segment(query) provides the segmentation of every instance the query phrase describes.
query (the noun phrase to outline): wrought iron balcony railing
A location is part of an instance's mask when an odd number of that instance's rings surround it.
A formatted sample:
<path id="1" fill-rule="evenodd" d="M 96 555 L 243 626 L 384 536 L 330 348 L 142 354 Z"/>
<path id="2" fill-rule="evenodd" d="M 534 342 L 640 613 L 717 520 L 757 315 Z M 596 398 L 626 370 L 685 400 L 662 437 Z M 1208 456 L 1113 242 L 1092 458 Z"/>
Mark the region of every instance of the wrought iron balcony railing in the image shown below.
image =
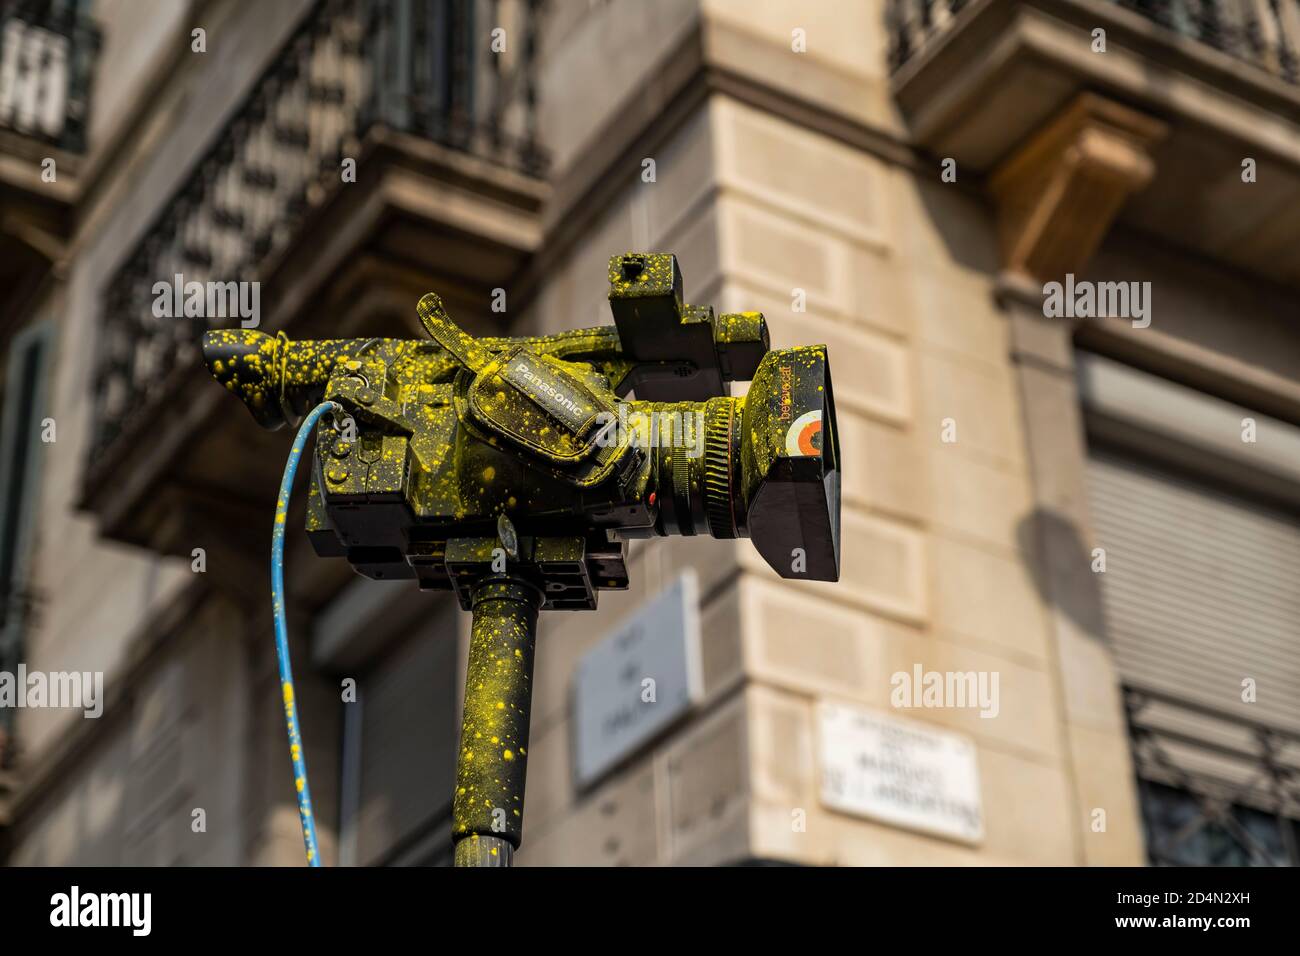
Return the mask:
<path id="1" fill-rule="evenodd" d="M 236 320 L 181 316 L 155 317 L 153 287 L 178 275 L 205 285 L 256 281 L 263 266 L 296 237 L 308 211 L 340 177 L 341 165 L 375 124 L 414 134 L 531 175 L 540 175 L 546 162 L 535 133 L 535 63 L 541 0 L 318 0 L 247 98 L 107 286 L 95 381 L 96 412 L 91 454 L 93 462 L 122 435 L 148 419 L 156 397 L 169 391 L 171 379 L 195 366 L 200 335 L 211 325 L 231 325 Z"/>
<path id="2" fill-rule="evenodd" d="M 84 151 L 94 64 L 100 44 L 100 33 L 94 22 L 82 13 L 80 0 L 11 0 L 0 5 L 0 126 L 71 152 Z"/>
<path id="3" fill-rule="evenodd" d="M 1293 83 L 1300 83 L 1300 0 L 1108 0 L 1115 5 L 1134 12 L 1182 36 L 1190 38 Z M 887 13 L 890 35 L 890 68 L 897 70 L 940 34 L 944 33 L 963 9 L 974 5 L 974 0 L 889 0 Z"/>

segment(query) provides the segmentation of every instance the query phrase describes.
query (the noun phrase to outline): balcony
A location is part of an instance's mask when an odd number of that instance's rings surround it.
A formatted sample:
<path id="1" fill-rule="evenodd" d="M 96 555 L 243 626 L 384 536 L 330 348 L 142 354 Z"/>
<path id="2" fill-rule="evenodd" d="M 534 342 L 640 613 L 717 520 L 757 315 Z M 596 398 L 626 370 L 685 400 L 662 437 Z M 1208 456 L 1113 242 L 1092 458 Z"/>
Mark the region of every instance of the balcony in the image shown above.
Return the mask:
<path id="1" fill-rule="evenodd" d="M 24 315 L 23 306 L 60 253 L 70 230 L 76 171 L 85 148 L 93 73 L 101 38 L 96 24 L 81 14 L 73 0 L 19 0 L 0 5 L 0 211 L 0 345 L 8 338 L 14 324 Z M 56 162 L 59 180 L 52 183 L 42 180 L 42 161 L 48 158 Z"/>
<path id="2" fill-rule="evenodd" d="M 93 66 L 100 43 L 100 34 L 93 21 L 79 13 L 78 4 L 69 0 L 21 0 L 8 4 L 0 16 L 0 129 L 72 153 L 84 152 Z"/>
<path id="3" fill-rule="evenodd" d="M 1167 29 L 1290 82 L 1300 84 L 1300 7 L 1290 0 L 1121 0 L 1109 1 Z M 964 7 L 975 5 L 969 0 L 900 0 L 891 4 L 891 29 L 890 67 L 896 71 L 953 23 Z"/>
<path id="4" fill-rule="evenodd" d="M 83 505 L 99 514 L 102 534 L 163 552 L 188 553 L 194 519 L 237 521 L 240 496 L 250 488 L 273 488 L 288 438 L 261 432 L 213 385 L 199 362 L 198 341 L 207 328 L 238 326 L 236 315 L 155 317 L 155 286 L 183 275 L 185 283 L 259 283 L 260 329 L 291 335 L 418 334 L 413 303 L 435 286 L 472 327 L 472 313 L 486 315 L 491 288 L 506 287 L 539 242 L 545 156 L 536 137 L 534 74 L 540 4 L 536 0 L 425 2 L 402 0 L 322 0 L 316 3 L 173 197 L 169 200 L 104 288 L 94 389 L 93 440 L 83 485 Z M 505 52 L 489 50 L 495 25 L 506 30 Z M 355 183 L 345 182 L 346 159 L 355 159 Z"/>
<path id="5" fill-rule="evenodd" d="M 1150 149 L 1156 176 L 1124 206 L 1120 222 L 1258 276 L 1286 284 L 1300 283 L 1300 219 L 1292 213 L 1300 199 L 1300 0 L 891 0 L 887 7 L 893 92 L 916 143 L 935 156 L 956 158 L 959 168 L 985 176 L 1081 93 L 1092 92 L 1167 124 L 1168 134 Z M 1254 159 L 1256 181 L 1243 184 L 1243 160 Z"/>

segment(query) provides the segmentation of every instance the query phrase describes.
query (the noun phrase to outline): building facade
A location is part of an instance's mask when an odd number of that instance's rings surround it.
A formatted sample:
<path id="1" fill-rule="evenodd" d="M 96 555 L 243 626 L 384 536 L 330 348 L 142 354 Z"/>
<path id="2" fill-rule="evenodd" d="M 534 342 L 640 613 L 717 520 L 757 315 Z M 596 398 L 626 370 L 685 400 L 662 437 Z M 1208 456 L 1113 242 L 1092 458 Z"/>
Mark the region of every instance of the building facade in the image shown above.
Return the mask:
<path id="1" fill-rule="evenodd" d="M 260 431 L 202 370 L 199 332 L 249 318 L 159 316 L 156 282 L 258 282 L 257 327 L 295 338 L 422 334 L 413 305 L 432 289 L 473 334 L 537 334 L 608 323 L 606 263 L 628 249 L 676 253 L 689 302 L 764 313 L 774 346 L 826 343 L 834 373 L 843 464 L 842 579 L 833 585 L 779 580 L 746 541 L 674 538 L 629 543 L 630 590 L 605 593 L 596 612 L 542 615 L 536 664 L 522 865 L 795 863 L 817 865 L 1110 865 L 1299 862 L 1300 650 L 1300 5 L 1290 0 L 877 0 L 806 5 L 770 0 L 297 0 L 281 3 L 44 0 L 6 6 L 0 60 L 0 347 L 6 355 L 0 429 L 0 671 L 103 673 L 102 716 L 53 707 L 6 708 L 0 776 L 0 859 L 13 864 L 301 864 L 302 848 L 284 745 L 266 580 L 266 534 L 289 435 Z M 307 754 L 327 864 L 446 864 L 468 622 L 449 597 L 356 577 L 344 562 L 317 559 L 300 532 L 288 542 L 289 615 Z M 698 585 L 698 686 L 687 712 L 592 781 L 577 777 L 578 662 L 689 570 Z M 837 712 L 963 755 L 976 772 L 959 787 L 979 826 L 946 833 L 943 806 L 906 820 L 834 793 L 838 777 L 891 753 L 877 738 L 845 762 L 829 744 Z M 984 706 L 899 691 L 930 674 L 984 680 L 995 694 Z"/>

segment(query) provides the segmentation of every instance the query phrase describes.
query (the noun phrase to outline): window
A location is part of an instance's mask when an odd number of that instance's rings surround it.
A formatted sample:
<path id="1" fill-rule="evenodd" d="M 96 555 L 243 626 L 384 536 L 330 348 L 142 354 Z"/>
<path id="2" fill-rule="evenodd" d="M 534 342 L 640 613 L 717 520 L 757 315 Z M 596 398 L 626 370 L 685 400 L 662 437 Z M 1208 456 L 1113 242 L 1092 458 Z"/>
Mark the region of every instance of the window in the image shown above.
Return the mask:
<path id="1" fill-rule="evenodd" d="M 1297 843 L 1300 811 L 1300 502 L 1300 429 L 1095 357 L 1081 356 L 1081 389 L 1088 409 L 1090 510 L 1097 545 L 1105 551 L 1106 570 L 1100 577 L 1108 637 L 1123 684 L 1149 860 L 1158 865 L 1300 865 Z M 1243 421 L 1255 423 L 1257 442 L 1243 441 Z"/>
<path id="2" fill-rule="evenodd" d="M 24 329 L 13 339 L 5 369 L 0 416 L 0 670 L 13 672 L 23 653 L 23 631 L 31 608 L 30 555 L 39 484 L 42 442 L 42 421 L 46 416 L 46 379 L 53 338 L 53 323 L 43 322 Z M 0 710 L 0 765 L 9 757 L 6 741 L 12 738 L 13 709 Z"/>
<path id="3" fill-rule="evenodd" d="M 1300 837 L 1300 822 L 1283 814 L 1272 814 L 1224 800 L 1207 804 L 1195 794 L 1186 789 L 1139 780 L 1139 796 L 1150 862 L 1155 865 L 1271 866 L 1278 865 L 1300 865 L 1296 852 Z"/>

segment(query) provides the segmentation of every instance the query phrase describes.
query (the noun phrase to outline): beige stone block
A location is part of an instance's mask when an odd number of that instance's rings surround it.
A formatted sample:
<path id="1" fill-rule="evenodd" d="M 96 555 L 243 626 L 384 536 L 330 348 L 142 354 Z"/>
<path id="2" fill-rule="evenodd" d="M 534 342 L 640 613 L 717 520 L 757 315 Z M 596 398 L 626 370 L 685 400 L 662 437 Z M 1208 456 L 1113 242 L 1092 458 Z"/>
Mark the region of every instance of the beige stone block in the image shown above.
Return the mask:
<path id="1" fill-rule="evenodd" d="M 1064 691 L 1066 717 L 1072 725 L 1082 723 L 1100 730 L 1123 732 L 1125 721 L 1118 677 L 1111 651 L 1102 639 L 1090 635 L 1078 628 L 1067 616 L 1058 614 L 1051 618 L 1056 626 L 1057 650 Z"/>
<path id="2" fill-rule="evenodd" d="M 813 720 L 811 698 L 752 683 L 745 691 L 745 709 L 748 726 L 750 790 L 754 798 L 790 808 L 805 808 L 812 802 L 815 792 L 814 769 Z"/>
<path id="3" fill-rule="evenodd" d="M 1008 365 L 1008 326 L 993 294 L 993 278 L 998 272 L 996 224 L 985 208 L 970 195 L 903 169 L 896 169 L 893 176 L 891 197 L 897 205 L 897 259 L 902 263 L 918 341 L 935 351 L 1000 370 Z"/>
<path id="4" fill-rule="evenodd" d="M 828 349 L 837 409 L 853 410 L 895 425 L 907 424 L 913 417 L 912 363 L 907 349 L 895 341 L 870 331 L 808 313 L 797 317 L 796 322 L 772 327 L 772 348 L 784 348 L 823 343 Z"/>
<path id="5" fill-rule="evenodd" d="M 909 280 L 908 294 L 913 313 L 916 339 L 929 350 L 968 363 L 978 363 L 994 371 L 1008 369 L 1009 335 L 1008 319 L 995 302 L 990 275 L 955 267 L 925 267 L 918 264 L 918 268 L 907 273 Z"/>
<path id="6" fill-rule="evenodd" d="M 884 669 L 886 633 L 882 624 L 864 612 L 810 596 L 799 589 L 769 583 L 748 575 L 741 584 L 747 673 L 755 679 L 810 694 L 827 694 L 884 705 L 887 700 L 880 677 Z"/>
<path id="7" fill-rule="evenodd" d="M 539 866 L 539 867 L 565 865 L 559 861 L 563 855 L 570 852 L 566 844 L 574 838 L 573 817 L 560 818 L 548 825 L 527 825 L 520 846 L 516 849 L 513 859 L 513 865 L 518 867 Z"/>
<path id="8" fill-rule="evenodd" d="M 684 257 L 677 244 L 665 241 L 688 230 L 692 224 L 700 221 L 712 205 L 712 195 L 716 192 L 719 177 L 715 157 L 714 105 L 712 101 L 692 115 L 686 123 L 677 129 L 670 139 L 656 147 L 650 157 L 655 160 L 655 182 L 642 182 L 639 168 L 629 187 L 644 205 L 645 224 L 634 223 L 634 240 L 641 229 L 655 251 L 670 251 L 678 254 L 681 266 L 688 279 L 700 281 L 699 271 L 711 268 L 711 264 Z"/>
<path id="9" fill-rule="evenodd" d="M 831 816 L 817 804 L 793 806 L 783 802 L 772 803 L 756 798 L 750 805 L 749 823 L 750 829 L 749 847 L 751 856 L 755 859 L 790 863 L 807 866 L 820 866 L 831 865 L 835 858 L 832 842 L 833 827 Z"/>
<path id="10" fill-rule="evenodd" d="M 973 866 L 986 864 L 984 854 L 977 848 L 861 818 L 835 813 L 827 813 L 829 835 L 829 856 L 831 865 L 861 867 L 935 866 Z"/>
<path id="11" fill-rule="evenodd" d="M 808 864 L 828 862 L 827 845 L 829 830 L 816 796 L 813 719 L 811 699 L 754 683 L 746 691 L 749 745 L 751 853 L 757 858 L 786 860 Z"/>
<path id="12" fill-rule="evenodd" d="M 753 551 L 752 545 L 748 540 L 730 539 L 715 539 L 705 533 L 689 537 L 673 536 L 660 539 L 652 543 L 653 557 L 660 564 L 656 570 L 659 582 L 658 587 L 666 587 L 682 571 L 689 568 L 696 572 L 702 599 L 737 574 L 740 568 L 740 554 Z"/>
<path id="13" fill-rule="evenodd" d="M 790 71 L 798 69 L 805 60 L 832 65 L 838 70 L 886 79 L 889 70 L 883 54 L 888 44 L 888 22 L 876 5 L 868 4 L 792 5 L 785 0 L 753 0 L 744 4 L 737 4 L 728 0 L 705 0 L 701 7 L 711 20 L 727 20 L 741 30 L 759 37 L 775 49 L 784 50 Z M 796 54 L 791 51 L 792 32 L 796 28 L 803 28 L 807 42 L 807 52 Z"/>
<path id="14" fill-rule="evenodd" d="M 872 610 L 913 622 L 924 622 L 927 612 L 927 601 L 925 593 L 925 544 L 921 532 L 892 520 L 864 515 L 848 508 L 841 515 L 841 580 L 836 583 L 812 582 L 802 585 L 812 594 L 823 592 L 843 600 L 859 601 Z M 754 558 L 769 576 L 775 577 L 755 554 Z"/>
<path id="15" fill-rule="evenodd" d="M 882 251 L 853 245 L 847 252 L 850 265 L 850 297 L 847 318 L 901 338 L 909 338 L 915 334 L 915 310 L 908 286 L 908 276 L 891 250 Z"/>
<path id="16" fill-rule="evenodd" d="M 747 813 L 749 749 L 747 739 L 745 697 L 738 693 L 712 713 L 684 731 L 666 748 L 664 756 L 669 797 L 669 825 L 671 836 L 671 857 L 677 863 L 718 839 L 718 832 L 737 819 L 744 821 Z"/>
<path id="17" fill-rule="evenodd" d="M 558 278 L 569 283 L 572 289 L 569 313 L 550 317 L 557 324 L 539 330 L 544 333 L 568 329 L 611 324 L 612 318 L 608 305 L 608 262 L 612 255 L 625 253 L 633 248 L 635 223 L 633 209 L 634 189 L 629 178 L 629 186 L 593 225 L 585 241 L 576 245 L 570 255 L 553 268 L 552 273 L 559 273 Z"/>
<path id="18" fill-rule="evenodd" d="M 701 618 L 700 657 L 704 697 L 706 701 L 719 693 L 723 693 L 737 681 L 743 679 L 745 666 L 742 636 L 741 590 L 737 585 L 725 589 L 705 605 Z"/>
<path id="19" fill-rule="evenodd" d="M 738 190 L 750 197 L 814 228 L 834 232 L 870 245 L 885 246 L 887 229 L 882 192 L 885 165 L 875 157 L 780 118 L 725 99 L 716 104 L 717 158 L 719 178 L 725 188 Z M 794 165 L 816 170 L 816 175 L 790 175 Z"/>
<path id="20" fill-rule="evenodd" d="M 938 355 L 922 351 L 919 356 L 918 390 L 920 406 L 917 423 L 919 440 L 923 449 L 949 444 L 962 455 L 1022 466 L 1025 458 L 1018 402 L 1011 377 Z M 942 441 L 945 418 L 956 422 L 956 441 L 948 444 Z"/>
<path id="21" fill-rule="evenodd" d="M 582 290 L 575 289 L 574 272 L 570 266 L 573 259 L 568 259 L 558 267 L 551 270 L 547 282 L 540 287 L 536 297 L 527 307 L 522 329 L 528 334 L 548 334 L 579 325 L 577 304 Z M 584 297 L 584 302 L 589 301 L 589 297 Z"/>
<path id="22" fill-rule="evenodd" d="M 526 828 L 518 859 L 519 865 L 566 866 L 647 866 L 660 862 L 656 774 L 652 759 L 645 759 L 600 786 L 553 826 L 543 827 L 535 835 Z"/>
<path id="23" fill-rule="evenodd" d="M 883 666 L 869 689 L 871 693 L 883 693 L 893 714 L 938 724 L 974 737 L 978 742 L 1044 760 L 1061 760 L 1061 717 L 1053 684 L 1048 672 L 1036 666 L 1024 666 L 998 654 L 929 635 L 899 630 L 893 640 L 885 641 Z M 919 696 L 915 671 L 919 665 L 923 675 L 937 671 L 965 700 L 944 697 L 943 706 L 932 706 Z M 911 688 L 911 706 L 894 706 L 895 700 L 905 700 L 904 691 Z M 987 709 L 980 697 L 983 676 L 983 691 L 992 698 Z M 992 689 L 996 674 L 996 697 Z"/>
<path id="24" fill-rule="evenodd" d="M 958 444 L 932 444 L 926 456 L 927 483 L 930 504 L 929 513 L 933 525 L 994 546 L 1007 552 L 1014 552 L 1030 539 L 1027 523 L 1033 504 L 1027 476 L 1016 467 L 968 457 L 958 452 Z"/>
<path id="25" fill-rule="evenodd" d="M 664 250 L 676 254 L 683 279 L 683 297 L 688 303 L 714 306 L 716 315 L 722 312 L 713 300 L 721 279 L 718 227 L 716 208 L 710 204 L 693 211 L 689 216 L 679 220 L 670 231 L 661 236 L 653 235 L 643 246 L 653 250 Z M 612 324 L 612 315 L 606 307 L 606 314 L 601 324 Z M 608 283 L 602 287 L 607 297 Z"/>
<path id="26" fill-rule="evenodd" d="M 851 119 L 862 126 L 886 130 L 897 139 L 906 138 L 903 123 L 891 94 L 885 52 L 889 43 L 884 39 L 889 28 L 878 4 L 794 6 L 783 0 L 762 0 L 758 3 L 738 5 L 731 0 L 704 0 L 701 5 L 707 20 L 707 43 L 710 59 L 716 61 L 725 73 L 748 77 L 761 86 L 776 84 L 792 99 Z M 809 45 L 804 52 L 792 50 L 793 29 L 802 29 Z"/>
<path id="27" fill-rule="evenodd" d="M 900 261 L 910 272 L 919 276 L 927 272 L 933 277 L 946 281 L 959 274 L 997 275 L 1000 263 L 996 220 L 978 194 L 941 181 L 939 161 L 935 158 L 934 166 L 919 173 L 911 169 L 895 166 L 888 188 L 893 207 L 893 237 Z M 959 180 L 964 172 L 958 167 Z"/>
<path id="28" fill-rule="evenodd" d="M 713 827 L 698 841 L 676 847 L 671 862 L 673 866 L 706 867 L 729 866 L 753 860 L 755 856 L 751 842 L 750 822 L 747 804 L 739 804 L 717 820 Z"/>
<path id="29" fill-rule="evenodd" d="M 1080 861 L 1074 818 L 1074 798 L 1064 771 L 1060 767 L 1022 758 L 991 747 L 981 747 L 978 756 L 984 807 L 986 836 L 982 849 L 992 854 L 1022 865 L 1079 865 Z"/>
<path id="30" fill-rule="evenodd" d="M 1060 760 L 1062 745 L 1059 708 L 1050 675 L 1042 668 L 1022 666 L 1002 656 L 927 635 L 915 635 L 886 643 L 886 661 L 879 679 L 890 694 L 891 710 L 901 716 L 928 721 L 969 735 L 982 743 L 1045 760 Z M 946 680 L 953 674 L 954 691 L 967 695 L 966 701 L 947 699 L 941 707 L 926 706 L 918 698 L 914 669 L 919 664 L 924 674 L 937 671 Z M 912 707 L 893 707 L 894 677 L 901 674 L 897 686 L 912 690 Z M 979 699 L 981 677 L 990 699 L 987 710 Z M 959 681 L 958 675 L 976 675 L 974 686 L 968 677 Z"/>
<path id="31" fill-rule="evenodd" d="M 583 838 L 575 849 L 581 855 L 576 862 L 583 865 L 594 863 L 617 865 L 649 865 L 659 862 L 660 855 L 657 820 L 658 803 L 656 777 L 653 762 L 647 760 L 624 777 L 599 791 L 586 801 L 577 816 Z"/>
<path id="32" fill-rule="evenodd" d="M 850 302 L 849 261 L 846 244 L 823 231 L 801 224 L 787 215 L 773 212 L 741 196 L 725 195 L 718 200 L 722 268 L 728 276 L 768 292 L 779 300 L 791 301 L 799 290 L 803 290 L 809 311 L 843 312 Z"/>
<path id="33" fill-rule="evenodd" d="M 934 625 L 957 643 L 976 642 L 983 647 L 997 649 L 1024 663 L 1042 663 L 1048 659 L 1050 634 L 1048 620 L 1031 574 L 1022 555 L 1004 556 L 967 542 L 936 535 L 930 537 L 931 569 L 931 592 L 934 596 Z"/>
<path id="34" fill-rule="evenodd" d="M 524 825 L 526 833 L 536 830 L 540 832 L 568 809 L 575 799 L 572 763 L 573 724 L 567 720 L 554 721 L 539 734 L 534 727 L 530 732 L 524 812 Z"/>
<path id="35" fill-rule="evenodd" d="M 904 526 L 895 527 L 847 510 L 842 516 L 841 576 L 838 582 L 801 581 L 781 579 L 756 552 L 741 555 L 744 570 L 760 579 L 789 587 L 813 597 L 861 607 L 882 616 L 916 624 L 925 623 L 924 542 L 920 533 Z"/>
<path id="36" fill-rule="evenodd" d="M 907 349 L 896 340 L 845 321 L 827 318 L 810 303 L 808 313 L 792 312 L 790 297 L 781 298 L 747 280 L 729 282 L 722 298 L 730 309 L 744 308 L 763 312 L 768 323 L 772 349 L 824 343 L 828 350 L 837 411 L 851 410 L 897 426 L 911 421 L 913 407 L 911 359 Z"/>
<path id="37" fill-rule="evenodd" d="M 1080 823 L 1084 860 L 1088 865 L 1109 866 L 1140 866 L 1145 864 L 1146 857 L 1128 735 L 1120 732 L 1103 730 L 1073 724 L 1068 727 L 1075 785 L 1081 817 Z M 1096 828 L 1102 819 L 1093 815 L 1098 810 L 1104 811 L 1104 828 Z"/>
<path id="38" fill-rule="evenodd" d="M 911 520 L 920 520 L 925 516 L 928 497 L 925 472 L 915 437 L 908 431 L 867 418 L 848 408 L 837 408 L 841 455 L 842 493 L 843 501 Z"/>
<path id="39" fill-rule="evenodd" d="M 818 289 L 794 282 L 792 275 L 779 282 L 770 275 L 741 266 L 729 270 L 728 276 L 745 291 L 736 291 L 724 301 L 725 311 L 762 310 L 770 324 L 798 323 L 811 312 L 830 320 L 884 334 L 895 341 L 910 336 L 912 308 L 903 275 L 888 252 L 847 244 L 831 254 L 838 263 L 840 256 L 847 262 L 848 275 L 842 287 Z M 797 289 L 803 289 L 806 295 L 805 312 L 793 312 Z M 766 296 L 761 306 L 750 300 L 756 295 Z M 839 290 L 846 296 L 842 301 L 835 298 L 833 292 Z"/>
<path id="40" fill-rule="evenodd" d="M 647 71 L 680 45 L 686 32 L 697 28 L 695 17 L 696 0 L 666 0 L 653 7 L 646 5 L 579 5 L 580 15 L 567 22 L 546 23 L 539 77 L 539 126 L 546 130 L 556 178 L 579 159 L 624 100 L 645 89 Z M 552 9 L 558 13 L 568 5 L 556 4 Z M 637 165 L 627 175 L 640 172 Z"/>

